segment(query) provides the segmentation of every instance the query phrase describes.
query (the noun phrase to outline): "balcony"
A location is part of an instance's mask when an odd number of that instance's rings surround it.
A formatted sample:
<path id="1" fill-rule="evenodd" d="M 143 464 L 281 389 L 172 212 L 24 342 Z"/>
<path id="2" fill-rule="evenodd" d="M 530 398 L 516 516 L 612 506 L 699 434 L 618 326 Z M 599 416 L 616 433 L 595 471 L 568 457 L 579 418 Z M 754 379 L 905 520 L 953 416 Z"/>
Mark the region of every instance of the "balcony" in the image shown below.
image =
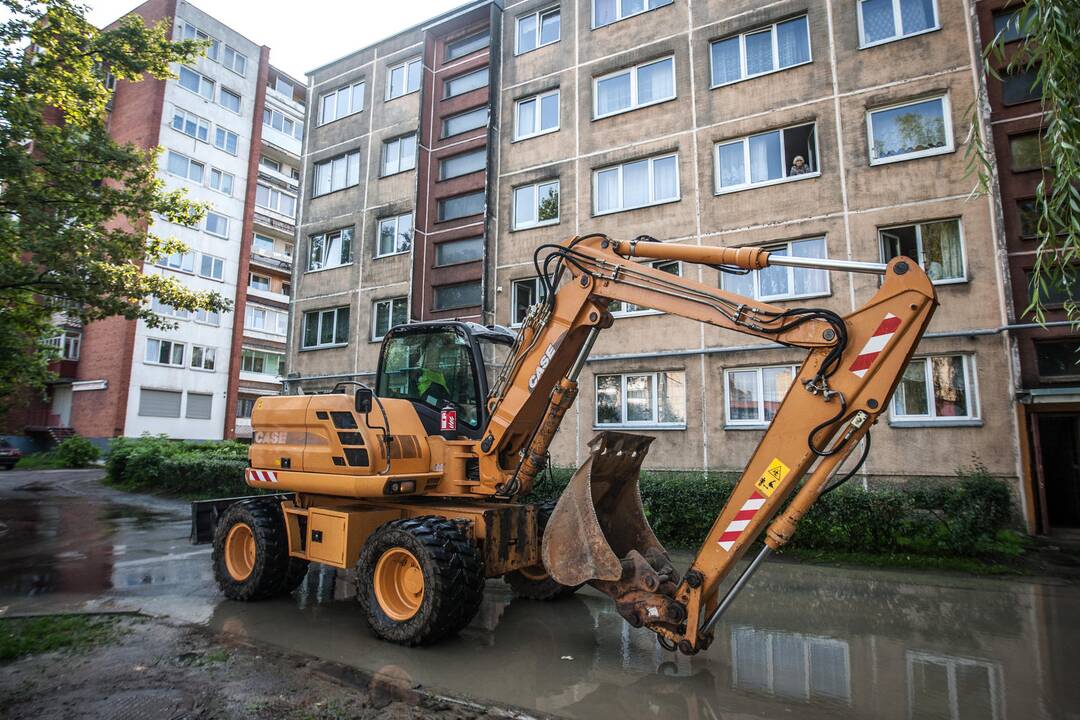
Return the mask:
<path id="1" fill-rule="evenodd" d="M 286 304 L 290 303 L 290 296 L 287 294 L 257 289 L 248 286 L 247 293 L 249 296 Z"/>
<path id="2" fill-rule="evenodd" d="M 289 175 L 260 164 L 258 168 L 259 175 L 264 177 L 272 182 L 285 187 L 293 192 L 299 192 L 299 180 Z"/>
<path id="3" fill-rule="evenodd" d="M 256 265 L 267 268 L 284 272 L 291 274 L 292 266 L 292 256 L 284 253 L 276 252 L 271 256 L 253 249 L 250 256 L 250 263 Z"/>
<path id="4" fill-rule="evenodd" d="M 267 209 L 257 206 L 254 212 L 254 222 L 261 225 L 287 234 L 291 238 L 295 232 L 295 223 L 294 219 Z"/>
<path id="5" fill-rule="evenodd" d="M 274 87 L 267 85 L 266 90 L 267 97 L 272 99 L 276 102 L 296 113 L 301 119 L 305 117 L 306 112 L 305 105 L 296 101 L 291 97 L 280 92 Z"/>
<path id="6" fill-rule="evenodd" d="M 262 139 L 263 143 L 267 144 L 290 156 L 298 159 L 301 155 L 302 147 L 302 141 L 291 135 L 285 133 L 263 123 L 262 130 Z"/>

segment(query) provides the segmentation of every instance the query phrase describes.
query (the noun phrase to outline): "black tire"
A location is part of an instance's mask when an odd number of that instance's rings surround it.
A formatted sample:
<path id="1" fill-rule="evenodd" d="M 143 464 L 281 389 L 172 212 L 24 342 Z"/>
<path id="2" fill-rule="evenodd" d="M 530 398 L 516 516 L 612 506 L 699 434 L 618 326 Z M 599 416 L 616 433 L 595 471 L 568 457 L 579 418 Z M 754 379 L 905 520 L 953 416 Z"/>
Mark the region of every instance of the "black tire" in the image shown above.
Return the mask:
<path id="1" fill-rule="evenodd" d="M 224 595 L 232 600 L 248 601 L 261 600 L 289 593 L 297 587 L 306 573 L 308 561 L 288 556 L 288 543 L 283 514 L 278 499 L 255 499 L 238 502 L 228 508 L 217 524 L 214 535 L 212 556 L 215 578 Z M 236 579 L 227 567 L 225 545 L 230 533 L 236 525 L 245 525 L 250 529 L 255 545 L 254 561 L 249 575 L 242 579 Z"/>
<path id="2" fill-rule="evenodd" d="M 504 575 L 504 580 L 511 588 L 513 595 L 518 598 L 542 601 L 549 601 L 567 597 L 575 593 L 581 586 L 566 586 L 557 582 L 549 575 L 541 562 L 529 568 L 517 571 L 513 571 Z M 538 512 L 538 530 L 541 536 L 551 515 L 555 508 L 556 501 L 548 500 L 537 504 Z"/>
<path id="3" fill-rule="evenodd" d="M 434 515 L 389 522 L 371 534 L 363 547 L 357 565 L 357 593 L 369 624 L 378 636 L 395 643 L 411 646 L 429 644 L 460 631 L 474 618 L 481 605 L 485 581 L 482 558 L 476 544 L 451 521 Z M 423 594 L 418 608 L 411 617 L 401 620 L 392 619 L 380 604 L 375 591 L 375 571 L 380 558 L 395 547 L 406 550 L 416 559 L 423 576 Z"/>

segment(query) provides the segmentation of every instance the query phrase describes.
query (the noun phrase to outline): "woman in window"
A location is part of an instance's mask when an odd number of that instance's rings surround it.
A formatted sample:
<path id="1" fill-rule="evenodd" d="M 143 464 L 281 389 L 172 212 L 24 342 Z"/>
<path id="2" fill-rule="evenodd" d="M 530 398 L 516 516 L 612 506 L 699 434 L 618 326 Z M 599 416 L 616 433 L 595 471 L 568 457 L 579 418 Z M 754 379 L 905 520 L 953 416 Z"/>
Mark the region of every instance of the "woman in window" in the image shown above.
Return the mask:
<path id="1" fill-rule="evenodd" d="M 802 155 L 796 155 L 793 160 L 793 162 L 789 172 L 789 176 L 801 175 L 811 172 Z"/>

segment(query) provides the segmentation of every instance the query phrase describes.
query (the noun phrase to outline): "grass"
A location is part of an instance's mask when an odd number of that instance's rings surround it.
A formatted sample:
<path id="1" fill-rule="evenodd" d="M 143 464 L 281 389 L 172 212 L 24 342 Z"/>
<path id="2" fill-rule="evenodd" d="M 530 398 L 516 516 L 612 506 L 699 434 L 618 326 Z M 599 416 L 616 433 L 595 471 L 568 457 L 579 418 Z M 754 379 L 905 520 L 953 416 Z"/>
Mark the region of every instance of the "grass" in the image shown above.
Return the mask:
<path id="1" fill-rule="evenodd" d="M 54 453 L 48 452 L 35 453 L 22 456 L 14 468 L 17 470 L 63 469 L 65 465 Z"/>
<path id="2" fill-rule="evenodd" d="M 28 655 L 61 650 L 82 651 L 108 642 L 115 636 L 118 617 L 103 615 L 51 615 L 38 617 L 0 619 L 0 662 L 8 662 Z"/>
<path id="3" fill-rule="evenodd" d="M 790 547 L 783 549 L 783 555 L 806 563 L 857 565 L 867 567 L 944 571 L 959 572 L 976 575 L 1022 575 L 1024 570 L 994 560 L 975 557 L 955 557 L 932 555 L 889 553 L 875 554 L 863 552 L 853 552 L 805 549 Z"/>

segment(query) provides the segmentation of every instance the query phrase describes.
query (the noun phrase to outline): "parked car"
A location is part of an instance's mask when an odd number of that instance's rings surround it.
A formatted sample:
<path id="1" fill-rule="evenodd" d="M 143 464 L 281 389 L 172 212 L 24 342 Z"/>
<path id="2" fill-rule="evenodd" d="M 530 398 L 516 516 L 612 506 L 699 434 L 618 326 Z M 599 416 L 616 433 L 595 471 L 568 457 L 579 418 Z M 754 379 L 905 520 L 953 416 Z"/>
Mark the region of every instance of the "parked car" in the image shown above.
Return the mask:
<path id="1" fill-rule="evenodd" d="M 5 470 L 10 470 L 17 464 L 21 457 L 21 452 L 9 442 L 0 438 L 0 466 Z"/>

